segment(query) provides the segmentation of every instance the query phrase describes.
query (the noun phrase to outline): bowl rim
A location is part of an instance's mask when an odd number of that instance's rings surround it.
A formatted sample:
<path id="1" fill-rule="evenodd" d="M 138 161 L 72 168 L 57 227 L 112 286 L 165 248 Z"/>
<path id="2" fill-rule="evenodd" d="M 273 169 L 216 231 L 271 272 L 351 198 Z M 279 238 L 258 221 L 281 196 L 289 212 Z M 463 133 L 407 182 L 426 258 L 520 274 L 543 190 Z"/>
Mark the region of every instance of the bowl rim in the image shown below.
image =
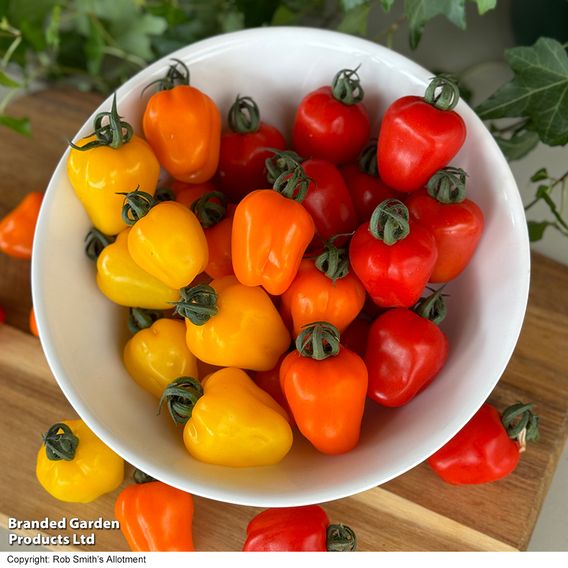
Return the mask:
<path id="1" fill-rule="evenodd" d="M 344 485 L 341 491 L 314 491 L 311 497 L 297 498 L 293 506 L 297 506 L 328 502 L 358 494 L 383 484 L 411 470 L 444 445 L 467 423 L 487 399 L 499 381 L 510 360 L 522 329 L 529 296 L 531 259 L 530 254 L 530 245 L 522 201 L 518 187 L 508 163 L 495 141 L 491 136 L 494 151 L 503 165 L 503 172 L 510 186 L 517 190 L 510 193 L 512 199 L 511 212 L 516 221 L 521 221 L 525 229 L 519 233 L 523 241 L 519 243 L 520 265 L 526 268 L 523 279 L 518 282 L 519 305 L 510 327 L 511 332 L 502 365 L 496 369 L 494 381 L 487 383 L 483 398 L 470 412 L 461 414 L 460 427 L 451 435 L 442 436 L 434 443 L 430 443 L 428 456 L 408 461 L 403 470 L 386 478 L 370 482 L 365 479 L 353 478 L 348 488 Z M 305 39 L 312 42 L 319 39 L 328 43 L 330 39 L 349 43 L 353 47 L 387 57 L 394 66 L 399 61 L 418 74 L 432 74 L 426 69 L 400 53 L 366 39 L 336 31 L 319 28 L 291 26 L 270 26 L 242 30 L 213 36 L 183 47 L 153 62 L 130 78 L 115 91 L 119 105 L 124 95 L 140 82 L 140 75 L 149 75 L 165 66 L 171 58 L 187 59 L 199 52 L 204 52 L 211 48 L 219 48 L 250 39 L 270 39 L 274 34 L 289 35 L 296 41 Z M 64 395 L 80 417 L 99 438 L 131 465 L 152 475 L 154 469 L 143 456 L 135 454 L 96 419 L 72 384 L 51 346 L 54 339 L 47 322 L 47 317 L 42 300 L 42 239 L 48 209 L 45 198 L 37 222 L 33 247 L 31 272 L 32 296 L 39 336 L 48 365 Z M 277 495 L 271 500 L 238 496 L 212 484 L 208 485 L 206 491 L 200 488 L 189 490 L 175 475 L 167 478 L 160 474 L 160 478 L 166 483 L 195 495 L 232 504 L 247 506 L 274 507 L 290 506 L 288 496 L 281 497 Z M 57 180 L 64 175 L 69 147 L 62 155 L 50 178 L 45 194 L 49 198 L 56 190 Z M 113 98 L 111 93 L 85 121 L 74 137 L 82 134 L 98 112 L 107 108 Z M 474 112 L 463 100 L 459 103 Z M 482 121 L 475 115 L 476 119 L 486 128 Z"/>

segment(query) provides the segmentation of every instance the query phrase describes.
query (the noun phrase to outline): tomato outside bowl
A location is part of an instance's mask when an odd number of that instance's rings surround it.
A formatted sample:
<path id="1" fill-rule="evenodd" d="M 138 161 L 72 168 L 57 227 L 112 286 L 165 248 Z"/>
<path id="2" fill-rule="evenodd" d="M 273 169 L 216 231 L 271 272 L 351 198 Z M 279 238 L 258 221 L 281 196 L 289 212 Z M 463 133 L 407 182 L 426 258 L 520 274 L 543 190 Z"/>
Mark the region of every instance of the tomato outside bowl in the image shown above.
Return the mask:
<path id="1" fill-rule="evenodd" d="M 65 167 L 68 150 L 63 155 L 47 188 L 36 230 L 32 266 L 32 292 L 40 339 L 52 372 L 74 409 L 101 439 L 128 462 L 163 482 L 199 496 L 236 504 L 265 507 L 321 503 L 357 494 L 393 479 L 424 461 L 458 432 L 486 400 L 503 373 L 516 345 L 526 310 L 530 273 L 529 243 L 522 202 L 511 169 L 486 127 L 462 100 L 455 110 L 465 119 L 468 134 L 464 146 L 451 163 L 469 172 L 468 195 L 484 210 L 485 230 L 475 256 L 465 271 L 446 287 L 449 314 L 442 326 L 450 341 L 450 358 L 436 380 L 406 406 L 388 410 L 368 400 L 359 444 L 354 450 L 339 456 L 322 455 L 296 432 L 292 450 L 277 466 L 236 469 L 210 465 L 192 459 L 183 445 L 181 433 L 162 416 L 156 416 L 156 400 L 129 378 L 122 364 L 122 347 L 126 339 L 125 309 L 113 305 L 98 291 L 93 263 L 85 257 L 83 240 L 91 225 L 68 180 Z M 150 92 L 140 95 L 147 84 L 163 75 L 174 56 L 190 67 L 192 84 L 214 98 L 224 116 L 237 94 L 253 96 L 258 104 L 264 120 L 283 129 L 289 141 L 294 111 L 305 93 L 329 83 L 339 69 L 358 67 L 375 134 L 388 104 L 402 95 L 422 95 L 432 73 L 393 51 L 363 39 L 325 30 L 293 27 L 252 29 L 214 37 L 186 47 L 145 68 L 116 91 L 119 111 L 141 134 L 141 116 Z M 90 133 L 94 112 L 77 134 L 75 139 Z M 111 108 L 110 96 L 96 112 Z"/>

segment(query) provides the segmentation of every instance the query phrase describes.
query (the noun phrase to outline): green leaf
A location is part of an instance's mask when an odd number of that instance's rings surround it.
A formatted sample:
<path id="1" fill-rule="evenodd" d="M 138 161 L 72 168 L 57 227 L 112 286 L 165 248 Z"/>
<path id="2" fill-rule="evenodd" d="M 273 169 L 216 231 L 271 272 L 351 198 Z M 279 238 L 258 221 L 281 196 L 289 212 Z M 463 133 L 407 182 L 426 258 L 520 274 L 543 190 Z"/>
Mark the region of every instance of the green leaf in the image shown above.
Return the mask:
<path id="1" fill-rule="evenodd" d="M 0 71 L 0 85 L 6 87 L 12 88 L 16 88 L 20 86 L 20 83 L 19 83 L 10 77 L 1 70 Z"/>
<path id="2" fill-rule="evenodd" d="M 12 25 L 20 30 L 25 40 L 27 40 L 34 50 L 39 52 L 44 50 L 46 46 L 46 41 L 44 29 L 45 22 L 58 0 L 14 0 L 9 3 L 9 20 Z"/>
<path id="3" fill-rule="evenodd" d="M 342 9 L 346 12 L 364 4 L 369 4 L 369 0 L 340 0 L 340 2 Z"/>
<path id="4" fill-rule="evenodd" d="M 568 144 L 568 56 L 564 47 L 558 41 L 548 38 L 539 38 L 532 47 L 517 47 L 506 50 L 505 56 L 515 75 L 513 79 L 475 109 L 482 119 L 493 119 L 507 117 L 525 117 L 529 118 L 541 141 L 551 146 Z"/>
<path id="5" fill-rule="evenodd" d="M 22 135 L 29 137 L 31 136 L 31 126 L 28 118 L 18 118 L 10 116 L 4 115 L 0 115 L 0 124 L 9 128 L 17 132 Z"/>
<path id="6" fill-rule="evenodd" d="M 240 30 L 244 28 L 244 15 L 240 12 L 233 10 L 228 11 L 220 14 L 219 19 L 220 24 L 222 32 L 225 33 Z"/>
<path id="7" fill-rule="evenodd" d="M 56 5 L 52 9 L 48 23 L 46 28 L 45 35 L 47 46 L 53 49 L 57 50 L 59 46 L 60 38 L 59 33 L 61 18 L 61 5 Z"/>
<path id="8" fill-rule="evenodd" d="M 366 4 L 361 4 L 345 13 L 343 18 L 337 27 L 337 30 L 345 33 L 354 35 L 365 36 L 367 32 L 368 20 L 370 7 Z"/>
<path id="9" fill-rule="evenodd" d="M 527 224 L 530 242 L 535 242 L 541 240 L 543 237 L 546 229 L 554 223 L 546 221 L 532 221 L 528 220 Z"/>
<path id="10" fill-rule="evenodd" d="M 96 75 L 99 73 L 104 55 L 105 42 L 99 27 L 89 20 L 89 34 L 83 48 L 86 58 L 86 64 L 88 72 L 92 75 Z"/>
<path id="11" fill-rule="evenodd" d="M 546 168 L 542 167 L 544 168 L 541 168 L 531 176 L 530 181 L 532 182 L 536 182 L 544 180 L 549 178 L 548 172 Z"/>
<path id="12" fill-rule="evenodd" d="M 487 12 L 495 8 L 497 4 L 497 0 L 471 0 L 477 4 L 478 10 L 479 15 L 483 15 Z"/>
<path id="13" fill-rule="evenodd" d="M 280 0 L 264 0 L 260 2 L 257 0 L 236 0 L 236 6 L 244 18 L 244 27 L 258 27 L 270 23 L 277 9 L 281 3 Z"/>
<path id="14" fill-rule="evenodd" d="M 117 43 L 122 49 L 128 53 L 139 57 L 146 61 L 152 60 L 153 56 L 150 36 L 156 35 L 157 36 L 161 35 L 167 28 L 167 23 L 165 19 L 161 17 L 154 16 L 150 14 L 144 14 L 132 20 L 126 29 L 117 29 L 113 26 L 111 29 L 113 37 L 115 37 Z"/>
<path id="15" fill-rule="evenodd" d="M 537 133 L 529 130 L 525 130 L 514 134 L 509 138 L 494 136 L 497 143 L 508 161 L 519 160 L 530 152 L 539 143 L 539 138 Z"/>
<path id="16" fill-rule="evenodd" d="M 396 0 L 380 0 L 380 3 L 384 11 L 388 13 L 391 9 L 395 1 Z"/>
<path id="17" fill-rule="evenodd" d="M 452 23 L 462 29 L 466 29 L 465 8 L 465 0 L 405 0 L 404 7 L 405 14 L 408 20 L 410 45 L 412 49 L 415 49 L 420 41 L 425 25 L 436 16 L 443 15 Z"/>

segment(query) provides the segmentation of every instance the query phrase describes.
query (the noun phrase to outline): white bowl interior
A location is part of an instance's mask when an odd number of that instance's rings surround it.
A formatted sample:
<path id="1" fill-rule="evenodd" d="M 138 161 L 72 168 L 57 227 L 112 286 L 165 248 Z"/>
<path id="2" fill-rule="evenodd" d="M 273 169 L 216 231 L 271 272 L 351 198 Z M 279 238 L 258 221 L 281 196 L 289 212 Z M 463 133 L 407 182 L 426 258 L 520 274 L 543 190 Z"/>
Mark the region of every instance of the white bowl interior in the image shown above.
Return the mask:
<path id="1" fill-rule="evenodd" d="M 170 425 L 167 413 L 156 417 L 156 401 L 129 378 L 122 365 L 121 352 L 125 337 L 126 310 L 113 306 L 97 289 L 93 264 L 84 255 L 83 240 L 90 224 L 66 177 L 64 154 L 47 189 L 35 236 L 32 272 L 33 298 L 41 341 L 53 373 L 71 404 L 102 440 L 132 464 L 160 480 L 197 495 L 232 503 L 268 507 L 319 503 L 355 494 L 398 476 L 424 460 L 446 442 L 468 421 L 495 387 L 514 349 L 525 313 L 529 281 L 529 248 L 524 214 L 517 187 L 507 163 L 487 129 L 466 104 L 460 101 L 457 110 L 467 122 L 467 141 L 453 163 L 469 171 L 469 196 L 479 204 L 485 215 L 485 231 L 475 257 L 464 273 L 447 286 L 449 314 L 442 327 L 450 339 L 451 351 L 447 365 L 432 384 L 404 408 L 388 410 L 368 401 L 360 445 L 348 454 L 333 457 L 320 454 L 297 434 L 292 452 L 279 464 L 271 467 L 237 469 L 206 465 L 191 458 L 182 444 L 181 432 Z M 262 28 L 219 36 L 192 45 L 172 54 L 190 65 L 192 84 L 204 90 L 217 102 L 224 116 L 237 93 L 255 97 L 264 119 L 283 129 L 288 136 L 295 107 L 307 92 L 329 82 L 339 69 L 360 66 L 359 73 L 366 93 L 365 102 L 374 121 L 373 132 L 378 132 L 379 120 L 388 104 L 401 95 L 422 93 L 432 74 L 400 55 L 368 41 L 334 32 L 302 28 Z M 140 119 L 148 94 L 141 98 L 142 87 L 165 73 L 168 57 L 146 68 L 117 91 L 119 111 L 140 131 Z M 77 135 L 82 136 L 91 131 L 92 116 Z M 110 98 L 98 109 L 110 109 Z"/>

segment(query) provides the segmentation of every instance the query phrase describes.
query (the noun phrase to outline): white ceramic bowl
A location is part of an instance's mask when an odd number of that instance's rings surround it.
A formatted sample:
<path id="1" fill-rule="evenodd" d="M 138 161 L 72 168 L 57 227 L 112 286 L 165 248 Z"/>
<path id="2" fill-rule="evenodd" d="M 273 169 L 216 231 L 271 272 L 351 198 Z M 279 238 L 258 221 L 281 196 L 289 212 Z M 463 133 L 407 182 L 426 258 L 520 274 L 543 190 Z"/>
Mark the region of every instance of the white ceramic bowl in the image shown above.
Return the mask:
<path id="1" fill-rule="evenodd" d="M 432 384 L 404 408 L 389 410 L 368 402 L 359 446 L 347 454 L 333 457 L 320 454 L 297 434 L 291 453 L 277 466 L 239 469 L 207 465 L 190 458 L 181 441 L 181 434 L 162 416 L 156 418 L 156 400 L 139 388 L 127 375 L 120 360 L 125 331 L 125 310 L 114 306 L 97 290 L 93 266 L 83 252 L 83 238 L 91 225 L 68 181 L 65 167 L 67 152 L 63 155 L 47 189 L 35 235 L 32 271 L 33 298 L 41 341 L 50 366 L 60 386 L 75 409 L 100 438 L 127 461 L 164 482 L 197 495 L 232 503 L 255 506 L 292 506 L 320 503 L 358 493 L 383 483 L 416 466 L 444 444 L 470 419 L 495 387 L 510 358 L 522 326 L 528 294 L 530 262 L 528 238 L 521 199 L 509 166 L 487 129 L 462 100 L 456 109 L 466 121 L 468 133 L 463 149 L 452 163 L 469 171 L 469 196 L 481 206 L 486 218 L 485 231 L 474 259 L 463 274 L 447 286 L 449 314 L 442 327 L 449 337 L 451 351 L 447 365 Z M 292 115 L 301 98 L 312 89 L 329 83 L 339 69 L 358 66 L 375 134 L 387 105 L 400 95 L 421 94 L 433 74 L 402 56 L 368 41 L 334 32 L 303 28 L 262 28 L 222 35 L 188 46 L 171 55 L 189 64 L 192 84 L 210 94 L 225 115 L 237 93 L 255 97 L 264 119 L 289 132 Z M 140 121 L 147 96 L 140 98 L 141 89 L 151 81 L 163 75 L 170 61 L 168 56 L 139 73 L 117 91 L 119 112 L 141 133 Z M 85 136 L 91 129 L 91 116 L 76 136 Z M 110 97 L 97 111 L 110 109 Z"/>

